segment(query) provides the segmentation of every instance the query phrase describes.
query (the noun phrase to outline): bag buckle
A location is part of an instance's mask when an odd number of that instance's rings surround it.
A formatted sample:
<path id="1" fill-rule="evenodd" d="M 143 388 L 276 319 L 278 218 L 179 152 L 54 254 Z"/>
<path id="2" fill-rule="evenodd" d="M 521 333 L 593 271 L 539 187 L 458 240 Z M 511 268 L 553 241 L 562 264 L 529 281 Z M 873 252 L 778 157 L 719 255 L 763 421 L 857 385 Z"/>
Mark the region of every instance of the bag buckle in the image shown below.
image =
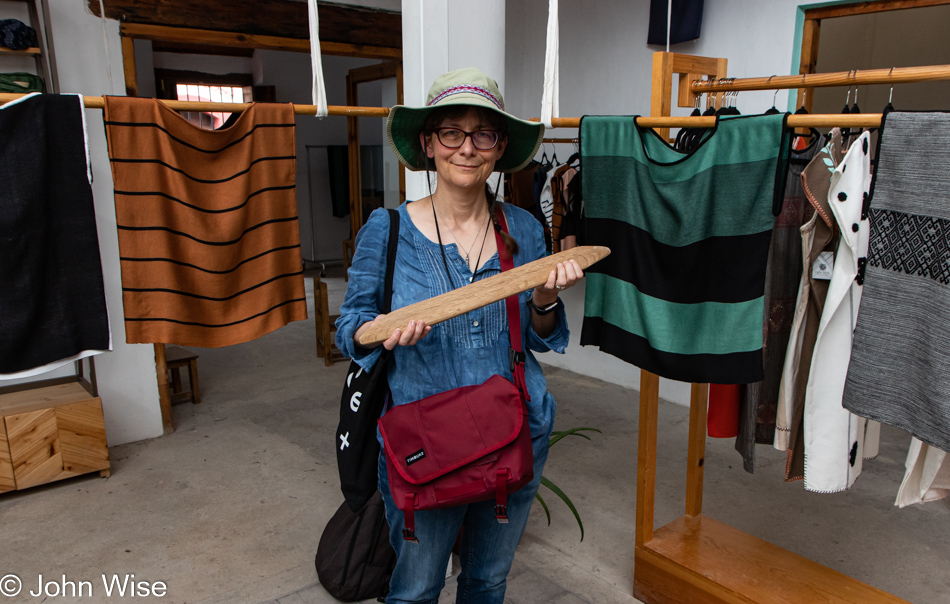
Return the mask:
<path id="1" fill-rule="evenodd" d="M 509 347 L 509 355 L 510 371 L 514 372 L 516 366 L 525 363 L 526 359 L 526 354 L 522 351 L 516 351 L 511 347 Z"/>
<path id="2" fill-rule="evenodd" d="M 497 521 L 502 524 L 506 524 L 509 523 L 507 512 L 507 505 L 495 505 L 495 516 Z"/>
<path id="3" fill-rule="evenodd" d="M 402 531 L 403 539 L 406 541 L 418 543 L 420 541 L 416 537 L 413 529 L 408 528 L 404 528 Z"/>

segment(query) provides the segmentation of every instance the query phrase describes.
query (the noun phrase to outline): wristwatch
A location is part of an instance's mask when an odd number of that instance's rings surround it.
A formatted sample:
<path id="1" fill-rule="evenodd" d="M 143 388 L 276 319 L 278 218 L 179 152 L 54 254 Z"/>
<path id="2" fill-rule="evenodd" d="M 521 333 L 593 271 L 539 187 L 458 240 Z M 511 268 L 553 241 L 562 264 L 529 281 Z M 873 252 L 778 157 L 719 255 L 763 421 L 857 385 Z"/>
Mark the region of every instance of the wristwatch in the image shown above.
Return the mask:
<path id="1" fill-rule="evenodd" d="M 535 304 L 532 297 L 528 299 L 528 304 L 530 308 L 534 310 L 537 315 L 542 316 L 550 313 L 554 311 L 560 302 L 560 299 L 558 298 L 551 304 L 544 307 L 540 307 Z"/>

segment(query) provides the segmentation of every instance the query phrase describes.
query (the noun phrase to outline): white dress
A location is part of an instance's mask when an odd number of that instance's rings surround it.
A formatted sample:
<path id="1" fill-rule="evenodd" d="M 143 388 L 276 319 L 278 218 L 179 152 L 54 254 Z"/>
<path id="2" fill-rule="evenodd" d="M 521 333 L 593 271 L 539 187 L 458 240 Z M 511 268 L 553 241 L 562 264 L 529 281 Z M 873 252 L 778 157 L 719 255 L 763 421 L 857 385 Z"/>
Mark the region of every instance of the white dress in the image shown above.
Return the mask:
<path id="1" fill-rule="evenodd" d="M 853 332 L 863 289 L 863 278 L 859 279 L 859 260 L 864 264 L 867 254 L 870 228 L 867 217 L 861 215 L 871 182 L 869 133 L 864 133 L 852 145 L 841 164 L 834 170 L 828 201 L 840 231 L 832 275 L 818 331 L 805 398 L 804 413 L 805 463 L 804 481 L 806 490 L 818 492 L 838 492 L 849 488 L 861 471 L 863 458 L 876 455 L 879 439 L 879 425 L 849 412 L 841 406 L 850 356 Z"/>

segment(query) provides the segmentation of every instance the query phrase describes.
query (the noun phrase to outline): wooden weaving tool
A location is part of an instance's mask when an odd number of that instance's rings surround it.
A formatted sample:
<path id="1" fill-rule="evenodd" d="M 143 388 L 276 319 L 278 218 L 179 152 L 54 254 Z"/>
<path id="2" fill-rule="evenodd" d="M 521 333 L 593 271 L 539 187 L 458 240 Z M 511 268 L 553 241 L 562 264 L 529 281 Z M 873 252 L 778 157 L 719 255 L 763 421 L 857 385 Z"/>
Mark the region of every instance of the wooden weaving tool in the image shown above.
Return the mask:
<path id="1" fill-rule="evenodd" d="M 602 246 L 579 246 L 526 264 L 429 299 L 398 309 L 379 319 L 359 339 L 361 345 L 368 346 L 384 342 L 397 328 L 405 330 L 410 320 L 422 320 L 427 325 L 434 325 L 545 283 L 551 270 L 559 263 L 575 259 L 583 270 L 610 254 L 610 249 Z"/>

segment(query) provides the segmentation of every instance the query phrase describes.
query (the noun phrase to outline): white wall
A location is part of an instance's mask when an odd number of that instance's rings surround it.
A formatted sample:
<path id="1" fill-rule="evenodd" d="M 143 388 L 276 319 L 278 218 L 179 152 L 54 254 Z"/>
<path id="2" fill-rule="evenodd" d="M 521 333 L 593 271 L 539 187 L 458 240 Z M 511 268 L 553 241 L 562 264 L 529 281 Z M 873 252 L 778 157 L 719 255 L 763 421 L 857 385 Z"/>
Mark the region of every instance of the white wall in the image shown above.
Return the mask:
<path id="1" fill-rule="evenodd" d="M 562 117 L 576 117 L 588 114 L 650 114 L 652 54 L 666 48 L 646 44 L 650 3 L 621 0 L 560 0 L 559 22 L 560 34 L 560 105 Z M 673 52 L 728 58 L 729 75 L 744 77 L 791 73 L 798 0 L 770 0 L 764 3 L 747 0 L 706 0 L 701 39 L 671 46 Z M 506 15 L 506 104 L 510 112 L 523 118 L 540 116 L 548 1 L 544 0 L 508 0 Z M 583 317 L 583 287 L 578 287 L 563 294 L 571 328 L 571 344 L 566 355 L 545 354 L 542 361 L 631 388 L 639 388 L 639 370 L 593 347 L 580 347 L 579 340 Z M 743 113 L 760 113 L 772 105 L 773 92 L 742 93 L 738 106 Z M 662 379 L 661 397 L 685 405 L 689 402 L 689 385 Z M 575 129 L 551 130 L 546 136 L 574 137 Z M 569 146 L 559 146 L 559 158 L 564 159 L 574 150 Z M 785 91 L 778 94 L 778 107 L 785 107 Z M 687 115 L 691 109 L 674 109 L 674 115 Z"/>
<path id="2" fill-rule="evenodd" d="M 102 399 L 108 443 L 114 445 L 159 436 L 163 433 L 155 368 L 153 345 L 125 345 L 118 247 L 112 179 L 106 144 L 101 109 L 87 109 L 85 113 L 94 181 L 93 188 L 99 242 L 114 350 L 96 358 L 99 391 Z M 51 33 L 55 42 L 60 91 L 96 96 L 107 94 L 124 94 L 124 81 L 117 21 L 106 21 L 109 47 L 108 58 L 104 45 L 101 21 L 86 11 L 83 2 L 50 2 Z"/>

